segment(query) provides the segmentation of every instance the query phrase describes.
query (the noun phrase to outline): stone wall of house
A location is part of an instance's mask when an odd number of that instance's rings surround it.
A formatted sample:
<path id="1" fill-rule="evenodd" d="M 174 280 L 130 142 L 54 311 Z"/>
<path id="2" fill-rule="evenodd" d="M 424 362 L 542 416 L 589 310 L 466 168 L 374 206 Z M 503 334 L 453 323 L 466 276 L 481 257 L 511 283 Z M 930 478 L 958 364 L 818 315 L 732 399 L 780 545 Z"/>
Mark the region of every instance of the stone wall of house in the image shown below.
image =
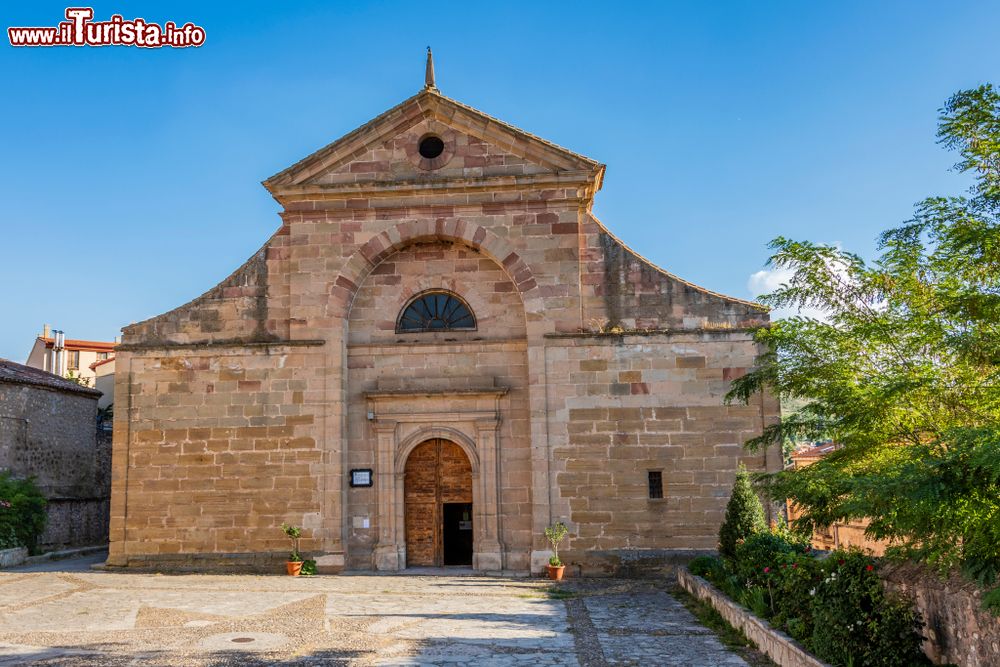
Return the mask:
<path id="1" fill-rule="evenodd" d="M 741 444 L 777 418 L 777 403 L 768 399 L 748 406 L 723 404 L 731 380 L 742 375 L 754 362 L 757 350 L 749 334 L 720 331 L 682 334 L 558 336 L 547 340 L 546 367 L 553 484 L 552 510 L 554 517 L 566 520 L 572 530 L 564 561 L 580 562 L 583 573 L 617 567 L 621 551 L 713 549 L 739 462 L 754 470 L 766 469 L 766 455 L 746 453 Z M 649 498 L 648 471 L 658 471 L 662 474 L 663 499 Z"/>
<path id="2" fill-rule="evenodd" d="M 264 553 L 280 559 L 290 546 L 279 526 L 285 521 L 305 526 L 301 549 L 316 552 L 321 546 L 313 531 L 319 532 L 325 478 L 321 412 L 317 407 L 326 399 L 322 346 L 284 345 L 247 347 L 121 350 L 117 356 L 115 439 L 110 563 L 122 565 L 140 565 L 153 560 L 184 560 L 186 555 Z"/>
<path id="3" fill-rule="evenodd" d="M 100 498 L 82 500 L 69 498 L 50 499 L 47 508 L 47 521 L 45 529 L 39 538 L 38 551 L 54 551 L 84 546 L 101 545 L 107 542 L 108 534 L 110 500 L 108 495 Z"/>
<path id="4" fill-rule="evenodd" d="M 982 607 L 982 591 L 977 585 L 962 579 L 958 574 L 943 579 L 919 565 L 890 563 L 881 566 L 880 573 L 887 589 L 902 594 L 912 601 L 924 620 L 924 652 L 937 664 L 954 664 L 960 667 L 988 667 L 1000 664 L 1000 619 Z"/>
<path id="5" fill-rule="evenodd" d="M 38 549 L 45 550 L 99 544 L 107 541 L 108 477 L 109 461 L 106 453 L 110 446 L 109 439 L 99 440 L 96 430 L 97 394 L 93 392 L 66 391 L 27 384 L 0 383 L 0 469 L 5 469 L 20 477 L 33 476 L 49 503 L 46 529 L 39 538 Z"/>

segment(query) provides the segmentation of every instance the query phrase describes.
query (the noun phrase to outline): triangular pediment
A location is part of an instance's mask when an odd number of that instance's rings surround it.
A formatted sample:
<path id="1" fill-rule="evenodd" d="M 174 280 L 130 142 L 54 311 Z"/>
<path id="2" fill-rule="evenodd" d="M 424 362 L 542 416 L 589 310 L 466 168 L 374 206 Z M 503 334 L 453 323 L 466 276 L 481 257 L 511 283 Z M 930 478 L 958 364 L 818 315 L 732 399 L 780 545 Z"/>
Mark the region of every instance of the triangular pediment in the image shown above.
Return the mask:
<path id="1" fill-rule="evenodd" d="M 523 180 L 546 176 L 573 177 L 599 185 L 604 166 L 595 161 L 558 146 L 444 96 L 432 89 L 426 89 L 265 181 L 264 185 L 277 198 L 295 193 L 320 192 L 332 194 L 338 190 L 391 187 L 395 184 L 450 180 L 468 182 L 515 178 Z M 429 136 L 440 137 L 444 147 L 439 157 L 429 159 L 420 154 L 419 142 Z"/>

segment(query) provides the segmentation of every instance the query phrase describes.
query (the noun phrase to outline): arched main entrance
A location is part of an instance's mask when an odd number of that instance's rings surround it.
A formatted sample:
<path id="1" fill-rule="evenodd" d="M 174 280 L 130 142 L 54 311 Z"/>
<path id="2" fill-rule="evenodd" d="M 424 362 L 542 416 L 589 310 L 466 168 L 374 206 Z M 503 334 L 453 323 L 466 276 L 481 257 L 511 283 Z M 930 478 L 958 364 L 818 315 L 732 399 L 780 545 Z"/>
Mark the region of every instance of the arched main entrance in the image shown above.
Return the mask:
<path id="1" fill-rule="evenodd" d="M 404 481 L 406 561 L 407 567 L 418 566 L 473 565 L 473 488 L 472 467 L 468 458 L 460 446 L 446 439 L 430 439 L 415 447 L 406 459 Z"/>

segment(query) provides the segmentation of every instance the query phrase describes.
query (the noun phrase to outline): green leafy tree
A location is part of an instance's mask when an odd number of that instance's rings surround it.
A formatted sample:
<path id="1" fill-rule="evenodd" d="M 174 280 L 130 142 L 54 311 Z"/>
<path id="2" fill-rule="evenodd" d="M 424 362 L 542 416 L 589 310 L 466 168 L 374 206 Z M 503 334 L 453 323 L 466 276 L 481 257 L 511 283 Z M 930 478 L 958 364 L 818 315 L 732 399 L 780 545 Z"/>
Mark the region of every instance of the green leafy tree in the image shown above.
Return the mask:
<path id="1" fill-rule="evenodd" d="M 756 339 L 766 347 L 759 366 L 733 384 L 729 399 L 747 401 L 761 389 L 804 401 L 797 412 L 746 443 L 752 450 L 788 440 L 833 438 L 841 447 L 815 464 L 762 477 L 765 490 L 773 499 L 790 498 L 804 511 L 799 528 L 811 529 L 837 521 L 867 517 L 869 536 L 891 540 L 895 554 L 914 558 L 945 570 L 957 566 L 984 585 L 995 585 L 1000 568 L 1000 94 L 990 84 L 955 94 L 939 112 L 939 142 L 961 156 L 956 168 L 971 175 L 975 183 L 966 197 L 931 197 L 918 204 L 913 219 L 880 235 L 879 255 L 872 263 L 832 246 L 780 238 L 772 242 L 771 265 L 789 270 L 789 282 L 762 300 L 772 306 L 820 309 L 823 319 L 799 316 L 781 320 L 756 332 Z"/>
<path id="2" fill-rule="evenodd" d="M 725 558 L 732 559 L 735 555 L 738 542 L 746 539 L 756 533 L 764 532 L 768 529 L 762 504 L 751 486 L 749 475 L 742 463 L 737 472 L 731 496 L 728 502 L 724 521 L 720 528 L 719 537 L 719 554 Z"/>

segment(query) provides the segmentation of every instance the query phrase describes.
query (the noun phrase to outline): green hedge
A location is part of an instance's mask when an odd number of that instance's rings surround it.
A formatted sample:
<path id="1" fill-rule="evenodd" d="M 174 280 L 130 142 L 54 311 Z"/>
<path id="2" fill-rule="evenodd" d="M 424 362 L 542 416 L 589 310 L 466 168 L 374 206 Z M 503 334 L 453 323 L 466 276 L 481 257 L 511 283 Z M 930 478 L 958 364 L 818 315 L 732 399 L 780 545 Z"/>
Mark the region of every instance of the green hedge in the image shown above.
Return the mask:
<path id="1" fill-rule="evenodd" d="M 44 529 L 46 521 L 46 500 L 32 479 L 17 479 L 8 471 L 0 471 L 0 548 L 27 547 L 31 553 L 35 552 L 38 538 Z"/>
<path id="2" fill-rule="evenodd" d="M 732 559 L 704 557 L 693 560 L 689 566 L 690 571 L 709 580 L 733 599 L 805 645 L 815 656 L 838 667 L 886 667 L 931 665 L 920 649 L 922 625 L 918 615 L 904 599 L 886 593 L 876 571 L 876 560 L 856 549 L 834 551 L 824 559 L 819 559 L 799 542 L 779 532 L 757 533 L 738 543 Z"/>

